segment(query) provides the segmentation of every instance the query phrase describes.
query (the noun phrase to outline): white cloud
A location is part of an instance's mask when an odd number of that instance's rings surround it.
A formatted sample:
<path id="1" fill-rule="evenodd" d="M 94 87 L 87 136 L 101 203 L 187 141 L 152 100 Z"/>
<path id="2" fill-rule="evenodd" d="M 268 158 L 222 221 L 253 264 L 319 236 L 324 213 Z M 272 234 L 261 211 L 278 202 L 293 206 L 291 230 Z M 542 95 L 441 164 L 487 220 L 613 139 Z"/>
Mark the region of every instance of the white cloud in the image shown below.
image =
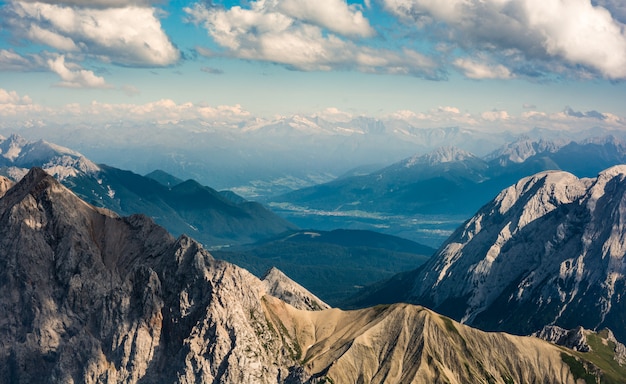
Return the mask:
<path id="1" fill-rule="evenodd" d="M 48 59 L 48 65 L 51 70 L 61 77 L 62 81 L 57 86 L 72 88 L 110 88 L 103 77 L 96 76 L 92 71 L 85 70 L 76 65 L 66 63 L 63 54 L 54 59 Z"/>
<path id="2" fill-rule="evenodd" d="M 457 58 L 453 64 L 464 73 L 465 76 L 471 79 L 509 79 L 513 76 L 507 67 L 500 64 L 492 64 L 474 60 L 471 59 Z"/>
<path id="3" fill-rule="evenodd" d="M 47 45 L 63 52 L 77 51 L 119 64 L 134 66 L 165 66 L 179 61 L 180 53 L 162 29 L 157 9 L 130 5 L 117 8 L 100 8 L 76 7 L 38 2 L 24 2 L 16 1 L 3 8 L 1 15 L 13 34 L 37 43 Z"/>
<path id="4" fill-rule="evenodd" d="M 593 6 L 590 0 L 522 0 L 518 1 L 504 0 L 452 0 L 443 2 L 431 0 L 383 0 L 387 10 L 406 20 L 413 20 L 418 26 L 429 25 L 437 34 L 437 38 L 445 38 L 466 50 L 488 52 L 506 60 L 521 54 L 526 60 L 557 61 L 556 65 L 547 66 L 553 70 L 558 69 L 560 63 L 573 67 L 582 65 L 609 79 L 626 79 L 626 27 L 603 7 Z M 468 75 L 481 76 L 483 71 L 468 71 Z M 448 28 L 439 29 L 437 22 L 444 22 Z M 604 4 L 615 4 L 615 0 L 604 0 Z M 499 69 L 501 75 L 505 74 L 504 67 Z M 467 62 L 460 62 L 461 66 L 468 66 Z M 470 65 L 479 70 L 476 65 Z"/>
<path id="5" fill-rule="evenodd" d="M 162 124 L 175 124 L 182 121 L 195 120 L 207 120 L 212 124 L 237 126 L 251 118 L 251 114 L 240 105 L 225 105 L 213 106 L 188 102 L 178 103 L 170 99 L 163 99 L 142 104 L 121 103 L 117 104 L 94 102 L 86 105 L 76 104 L 68 105 L 58 111 L 66 119 L 87 119 L 92 122 L 106 123 L 115 121 L 155 123 Z M 196 129 L 202 129 L 199 125 Z"/>
<path id="6" fill-rule="evenodd" d="M 124 92 L 127 96 L 132 97 L 140 94 L 141 92 L 137 87 L 130 85 L 125 85 L 121 87 L 120 90 Z"/>
<path id="7" fill-rule="evenodd" d="M 501 120 L 509 120 L 511 117 L 507 111 L 501 110 L 495 110 L 493 111 L 488 111 L 484 112 L 481 114 L 481 118 L 487 121 L 492 122 L 498 121 Z"/>
<path id="8" fill-rule="evenodd" d="M 32 41 L 40 43 L 45 44 L 57 49 L 64 51 L 78 51 L 79 49 L 71 38 L 63 36 L 50 30 L 44 29 L 39 26 L 35 24 L 31 24 L 27 32 L 28 39 Z"/>
<path id="9" fill-rule="evenodd" d="M 13 118 L 17 118 L 23 121 L 29 120 L 33 114 L 40 113 L 46 109 L 34 103 L 28 95 L 20 96 L 16 91 L 10 91 L 0 88 L 0 116 L 7 118 L 9 117 Z"/>
<path id="10" fill-rule="evenodd" d="M 250 10 L 235 6 L 229 9 L 207 7 L 197 4 L 192 8 L 185 9 L 194 22 L 202 24 L 216 43 L 229 50 L 229 55 L 244 59 L 266 61 L 285 65 L 291 68 L 305 71 L 347 69 L 356 69 L 364 72 L 408 74 L 433 78 L 439 77 L 439 66 L 434 60 L 418 52 L 407 49 L 400 51 L 382 50 L 356 44 L 322 28 L 316 22 L 309 22 L 313 17 L 307 14 L 308 19 L 298 19 L 280 9 L 281 2 L 260 0 L 250 3 Z M 337 3 L 324 1 L 324 5 Z M 307 7 L 302 13 L 308 13 Z"/>
<path id="11" fill-rule="evenodd" d="M 23 105 L 30 104 L 33 102 L 29 96 L 19 96 L 18 92 L 12 91 L 8 91 L 4 89 L 0 88 L 0 104 L 16 104 Z"/>
<path id="12" fill-rule="evenodd" d="M 592 4 L 603 7 L 610 11 L 614 18 L 618 20 L 622 23 L 626 23 L 626 3 L 622 0 L 592 0 Z"/>
<path id="13" fill-rule="evenodd" d="M 285 14 L 291 17 L 309 22 L 316 25 L 323 27 L 331 31 L 342 35 L 368 37 L 374 35 L 375 32 L 360 10 L 354 5 L 348 5 L 344 0 L 318 0 L 314 1 L 306 0 L 283 0 L 278 3 L 278 9 Z"/>
<path id="14" fill-rule="evenodd" d="M 322 111 L 314 114 L 313 117 L 316 118 L 318 117 L 330 122 L 339 123 L 351 121 L 355 116 L 348 112 L 343 111 L 335 107 L 328 107 Z"/>
<path id="15" fill-rule="evenodd" d="M 29 70 L 33 68 L 32 61 L 15 52 L 11 50 L 0 49 L 0 70 L 5 71 L 25 71 Z"/>
<path id="16" fill-rule="evenodd" d="M 449 106 L 440 106 L 439 108 L 438 106 L 438 111 L 448 113 L 455 114 L 459 114 L 460 112 L 460 110 L 458 108 Z"/>

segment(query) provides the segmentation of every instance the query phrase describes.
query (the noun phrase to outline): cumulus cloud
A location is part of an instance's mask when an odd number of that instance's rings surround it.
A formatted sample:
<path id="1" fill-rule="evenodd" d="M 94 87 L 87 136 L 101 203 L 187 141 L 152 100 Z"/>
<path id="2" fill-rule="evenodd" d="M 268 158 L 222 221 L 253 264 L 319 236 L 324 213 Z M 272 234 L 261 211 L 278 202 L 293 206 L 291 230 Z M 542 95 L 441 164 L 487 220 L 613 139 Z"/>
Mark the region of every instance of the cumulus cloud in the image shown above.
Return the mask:
<path id="1" fill-rule="evenodd" d="M 344 69 L 356 69 L 364 72 L 408 74 L 432 78 L 440 77 L 440 68 L 435 60 L 414 50 L 406 49 L 398 51 L 378 49 L 359 45 L 334 33 L 340 29 L 346 34 L 359 33 L 364 36 L 369 34 L 369 24 L 364 28 L 365 20 L 354 7 L 348 7 L 345 2 L 341 2 L 345 15 L 335 16 L 343 19 L 342 23 L 331 23 L 334 27 L 325 26 L 321 21 L 327 10 L 313 10 L 312 2 L 288 1 L 284 2 L 276 0 L 272 1 L 259 0 L 251 2 L 249 9 L 237 6 L 227 9 L 196 4 L 194 7 L 185 9 L 192 21 L 203 25 L 216 43 L 227 49 L 229 55 L 244 59 L 266 61 L 281 64 L 293 69 L 306 71 Z M 340 3 L 339 1 L 324 0 L 320 3 L 325 7 Z M 284 4 L 288 5 L 289 12 L 283 9 Z M 353 18 L 347 21 L 349 14 Z"/>
<path id="2" fill-rule="evenodd" d="M 486 111 L 482 113 L 481 114 L 482 119 L 492 122 L 500 120 L 509 120 L 511 117 L 507 111 L 503 110 L 494 110 L 492 111 Z"/>
<path id="3" fill-rule="evenodd" d="M 383 0 L 386 9 L 400 18 L 414 22 L 419 26 L 428 26 L 438 38 L 444 38 L 470 52 L 475 50 L 492 53 L 503 60 L 521 55 L 527 60 L 556 61 L 555 65 L 549 67 L 554 71 L 562 64 L 569 68 L 583 66 L 606 78 L 613 79 L 626 79 L 626 27 L 604 7 L 595 6 L 588 0 L 522 0 L 518 1 L 498 0 L 450 0 L 445 2 L 429 0 Z M 599 2 L 616 8 L 617 0 L 606 0 Z M 447 28 L 440 28 L 442 22 Z"/>
<path id="4" fill-rule="evenodd" d="M 66 63 L 63 54 L 54 59 L 48 59 L 48 65 L 51 71 L 57 74 L 63 80 L 56 85 L 69 88 L 110 88 L 103 77 L 96 76 L 92 71 L 82 69 L 79 65 Z"/>
<path id="5" fill-rule="evenodd" d="M 453 63 L 457 68 L 463 72 L 465 76 L 471 79 L 509 79 L 513 76 L 509 69 L 503 65 L 499 64 L 492 64 L 465 58 L 457 58 Z"/>
<path id="6" fill-rule="evenodd" d="M 97 8 L 69 6 L 64 3 L 54 4 L 39 2 L 25 2 L 17 1 L 10 3 L 0 11 L 3 25 L 17 37 L 54 48 L 64 53 L 71 52 L 80 52 L 100 59 L 118 64 L 132 66 L 167 66 L 180 60 L 180 52 L 171 42 L 161 27 L 159 12 L 154 8 L 129 5 L 115 8 Z"/>
<path id="7" fill-rule="evenodd" d="M 14 104 L 25 105 L 33 103 L 29 96 L 19 96 L 18 92 L 12 91 L 8 91 L 4 89 L 0 88 L 0 104 Z"/>
<path id="8" fill-rule="evenodd" d="M 188 102 L 178 103 L 170 99 L 163 99 L 143 104 L 121 103 L 116 104 L 95 102 L 86 105 L 72 104 L 59 109 L 57 113 L 65 119 L 83 119 L 87 118 L 92 122 L 104 123 L 114 121 L 141 122 L 163 124 L 174 124 L 184 121 L 200 119 L 209 121 L 213 124 L 237 126 L 250 118 L 251 114 L 240 105 L 225 105 L 213 106 Z M 202 125 L 193 124 L 196 128 L 201 130 Z"/>
<path id="9" fill-rule="evenodd" d="M 291 17 L 309 22 L 316 25 L 323 27 L 331 31 L 342 35 L 368 37 L 376 33 L 356 5 L 349 5 L 343 0 L 318 0 L 314 1 L 306 0 L 283 0 L 278 3 L 277 8 L 285 14 Z"/>
<path id="10" fill-rule="evenodd" d="M 35 104 L 28 95 L 21 96 L 15 91 L 11 91 L 0 88 L 0 115 L 4 118 L 16 118 L 23 121 L 25 123 L 35 114 L 44 112 L 46 110 L 42 106 Z"/>

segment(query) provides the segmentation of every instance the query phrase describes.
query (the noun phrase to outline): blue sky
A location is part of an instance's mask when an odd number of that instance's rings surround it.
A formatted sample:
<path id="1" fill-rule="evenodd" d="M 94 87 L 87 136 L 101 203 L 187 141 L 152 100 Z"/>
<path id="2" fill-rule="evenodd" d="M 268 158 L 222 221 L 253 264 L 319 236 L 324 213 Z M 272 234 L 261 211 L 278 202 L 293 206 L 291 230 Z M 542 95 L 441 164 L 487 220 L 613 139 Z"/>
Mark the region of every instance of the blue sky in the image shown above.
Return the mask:
<path id="1" fill-rule="evenodd" d="M 409 116 L 423 126 L 449 125 L 499 127 L 505 124 L 522 129 L 537 126 L 556 128 L 603 126 L 626 129 L 626 4 L 621 0 L 380 0 L 356 1 L 331 0 L 201 1 L 103 0 L 29 1 L 0 1 L 0 118 L 18 124 L 33 120 L 61 120 L 67 123 L 124 119 L 166 120 L 251 121 L 281 115 Z"/>

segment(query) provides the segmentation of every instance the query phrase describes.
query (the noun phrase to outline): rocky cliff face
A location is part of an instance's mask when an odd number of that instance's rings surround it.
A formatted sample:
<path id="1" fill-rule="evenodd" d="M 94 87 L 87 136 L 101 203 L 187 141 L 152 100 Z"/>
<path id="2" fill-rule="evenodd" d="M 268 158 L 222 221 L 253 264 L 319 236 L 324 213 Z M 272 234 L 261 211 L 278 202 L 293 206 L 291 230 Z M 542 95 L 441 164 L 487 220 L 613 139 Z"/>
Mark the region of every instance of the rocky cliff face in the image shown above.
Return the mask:
<path id="1" fill-rule="evenodd" d="M 56 382 L 149 382 L 158 377 L 166 382 L 275 382 L 287 374 L 290 358 L 281 353 L 281 339 L 271 331 L 264 317 L 260 298 L 265 288 L 261 282 L 246 271 L 224 262 L 215 260 L 193 240 L 183 237 L 176 240 L 144 216 L 118 217 L 110 212 L 87 205 L 41 170 L 34 170 L 0 199 L 0 377 L 11 383 Z"/>
<path id="2" fill-rule="evenodd" d="M 487 334 L 459 324 L 418 306 L 398 305 L 346 312 L 335 309 L 303 311 L 267 294 L 280 292 L 280 296 L 295 296 L 277 270 L 264 282 L 239 267 L 215 259 L 196 242 L 185 236 L 175 239 L 143 215 L 120 218 L 111 212 L 88 205 L 40 169 L 34 169 L 0 198 L 0 383 L 279 383 L 330 382 L 417 383 L 515 382 L 576 383 L 576 377 L 570 369 L 573 360 L 598 376 L 584 357 L 566 353 L 571 363 L 564 362 L 564 352 L 544 341 L 501 334 Z M 282 290 L 273 290 L 277 281 Z"/>
<path id="3" fill-rule="evenodd" d="M 429 262 L 419 269 L 391 281 L 383 288 L 395 295 L 392 300 L 402 300 L 427 306 L 468 324 L 485 329 L 527 334 L 540 330 L 546 325 L 557 325 L 569 329 L 579 326 L 594 330 L 607 327 L 613 330 L 618 340 L 626 340 L 626 276 L 626 166 L 617 166 L 603 171 L 594 179 L 580 179 L 566 172 L 546 172 L 525 178 L 503 191 L 454 233 Z"/>

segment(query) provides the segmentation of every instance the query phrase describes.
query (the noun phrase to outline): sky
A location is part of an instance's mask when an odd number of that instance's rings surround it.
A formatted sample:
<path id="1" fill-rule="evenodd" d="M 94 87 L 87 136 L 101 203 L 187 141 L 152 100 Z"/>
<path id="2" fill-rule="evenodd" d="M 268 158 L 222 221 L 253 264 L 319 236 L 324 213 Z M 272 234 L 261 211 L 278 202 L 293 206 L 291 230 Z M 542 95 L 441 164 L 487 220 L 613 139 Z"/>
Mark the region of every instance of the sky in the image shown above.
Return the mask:
<path id="1" fill-rule="evenodd" d="M 209 122 L 229 122 L 235 127 L 291 115 L 309 115 L 348 119 L 357 116 L 404 118 L 424 127 L 456 125 L 478 127 L 557 128 L 602 126 L 626 130 L 626 3 L 622 0 L 376 0 L 353 1 L 333 0 L 252 0 L 246 1 L 118 0 L 0 1 L 0 119 L 16 126 L 50 122 L 103 124 L 107 121 L 173 122 L 197 119 Z"/>

